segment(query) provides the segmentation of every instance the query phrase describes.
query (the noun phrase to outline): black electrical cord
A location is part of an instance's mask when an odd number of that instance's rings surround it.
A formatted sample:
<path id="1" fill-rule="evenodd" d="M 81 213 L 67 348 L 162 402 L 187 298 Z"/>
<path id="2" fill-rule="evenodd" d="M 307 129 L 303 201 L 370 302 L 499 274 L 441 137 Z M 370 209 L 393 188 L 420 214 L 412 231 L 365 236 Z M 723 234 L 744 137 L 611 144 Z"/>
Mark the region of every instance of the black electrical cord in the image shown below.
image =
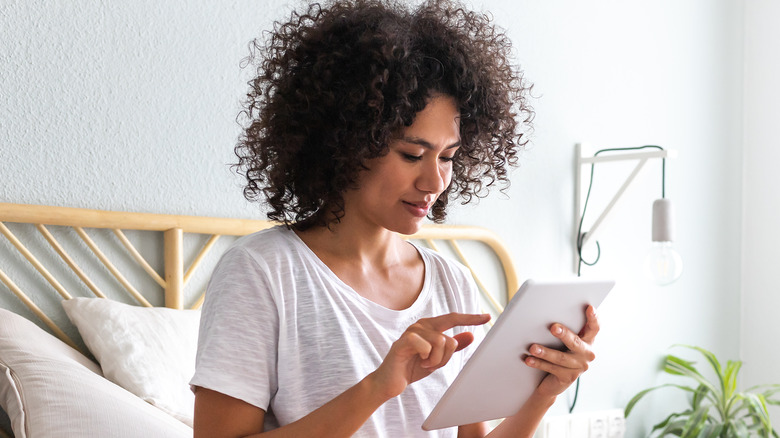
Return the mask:
<path id="1" fill-rule="evenodd" d="M 591 167 L 588 190 L 586 195 L 582 213 L 578 227 L 577 242 L 577 253 L 578 257 L 577 276 L 581 277 L 581 269 L 582 265 L 593 266 L 600 260 L 601 250 L 598 241 L 596 241 L 597 254 L 595 260 L 588 262 L 583 259 L 582 254 L 582 243 L 585 233 L 582 232 L 584 218 L 593 184 L 595 163 L 591 163 Z M 638 150 L 652 148 L 663 150 L 663 147 L 655 145 L 645 145 L 645 146 L 622 148 L 610 148 L 597 151 L 594 155 L 595 158 L 599 153 L 632 150 Z M 575 392 L 573 400 L 569 408 L 569 413 L 572 413 L 576 405 L 580 386 L 580 378 L 578 378 L 575 385 Z M 665 198 L 665 157 L 662 160 L 662 198 Z"/>

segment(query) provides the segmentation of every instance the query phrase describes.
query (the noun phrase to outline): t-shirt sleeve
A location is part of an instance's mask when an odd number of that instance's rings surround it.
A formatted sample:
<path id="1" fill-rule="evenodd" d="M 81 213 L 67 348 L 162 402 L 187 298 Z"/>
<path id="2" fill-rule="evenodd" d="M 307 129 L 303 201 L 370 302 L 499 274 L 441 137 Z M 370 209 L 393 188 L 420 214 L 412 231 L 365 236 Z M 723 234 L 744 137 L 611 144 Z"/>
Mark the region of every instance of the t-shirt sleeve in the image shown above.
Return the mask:
<path id="1" fill-rule="evenodd" d="M 190 382 L 191 386 L 204 387 L 242 400 L 267 411 L 271 397 L 277 391 L 277 353 L 279 318 L 276 304 L 268 277 L 256 260 L 244 249 L 237 247 L 226 252 L 217 264 L 208 285 L 201 316 L 195 374 Z"/>

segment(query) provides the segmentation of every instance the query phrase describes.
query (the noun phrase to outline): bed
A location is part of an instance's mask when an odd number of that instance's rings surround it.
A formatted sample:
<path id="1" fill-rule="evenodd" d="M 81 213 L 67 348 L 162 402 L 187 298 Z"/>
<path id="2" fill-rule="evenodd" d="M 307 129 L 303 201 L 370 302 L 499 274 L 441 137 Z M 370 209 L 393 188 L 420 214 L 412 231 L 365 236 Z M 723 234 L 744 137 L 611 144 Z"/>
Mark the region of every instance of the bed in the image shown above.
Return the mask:
<path id="1" fill-rule="evenodd" d="M 0 203 L 0 290 L 0 406 L 5 414 L 0 437 L 97 436 L 126 437 L 148 436 L 171 437 L 191 436 L 193 396 L 187 383 L 193 372 L 199 317 L 209 273 L 222 251 L 237 237 L 277 225 L 269 221 L 94 210 L 61 207 Z M 482 293 L 484 311 L 497 314 L 518 287 L 518 277 L 509 252 L 496 234 L 484 228 L 467 226 L 425 225 L 412 239 L 461 261 L 471 270 Z"/>

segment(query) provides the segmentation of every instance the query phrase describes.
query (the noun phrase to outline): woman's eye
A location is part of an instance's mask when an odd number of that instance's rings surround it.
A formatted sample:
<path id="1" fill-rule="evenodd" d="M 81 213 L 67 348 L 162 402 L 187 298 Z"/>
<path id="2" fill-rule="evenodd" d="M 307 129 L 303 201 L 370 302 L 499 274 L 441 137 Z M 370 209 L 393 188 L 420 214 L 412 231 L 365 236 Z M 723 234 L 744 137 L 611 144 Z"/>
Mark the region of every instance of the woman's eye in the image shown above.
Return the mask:
<path id="1" fill-rule="evenodd" d="M 454 156 L 447 157 L 443 156 L 444 157 L 440 157 L 441 160 L 445 162 L 452 162 L 454 160 Z"/>
<path id="2" fill-rule="evenodd" d="M 423 157 L 410 154 L 403 153 L 402 155 L 404 159 L 405 159 L 408 161 L 414 162 L 418 161 Z"/>

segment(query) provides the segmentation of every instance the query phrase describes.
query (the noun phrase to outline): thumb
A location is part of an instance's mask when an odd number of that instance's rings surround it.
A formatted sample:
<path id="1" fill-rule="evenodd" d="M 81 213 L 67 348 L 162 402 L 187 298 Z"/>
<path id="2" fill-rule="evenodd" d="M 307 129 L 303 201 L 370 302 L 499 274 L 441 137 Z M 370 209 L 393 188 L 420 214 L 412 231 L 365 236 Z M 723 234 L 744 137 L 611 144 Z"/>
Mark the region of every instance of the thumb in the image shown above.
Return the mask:
<path id="1" fill-rule="evenodd" d="M 473 333 L 467 331 L 465 332 L 459 333 L 453 336 L 453 337 L 458 343 L 457 347 L 456 347 L 455 351 L 460 351 L 468 346 L 474 341 L 474 337 Z"/>

